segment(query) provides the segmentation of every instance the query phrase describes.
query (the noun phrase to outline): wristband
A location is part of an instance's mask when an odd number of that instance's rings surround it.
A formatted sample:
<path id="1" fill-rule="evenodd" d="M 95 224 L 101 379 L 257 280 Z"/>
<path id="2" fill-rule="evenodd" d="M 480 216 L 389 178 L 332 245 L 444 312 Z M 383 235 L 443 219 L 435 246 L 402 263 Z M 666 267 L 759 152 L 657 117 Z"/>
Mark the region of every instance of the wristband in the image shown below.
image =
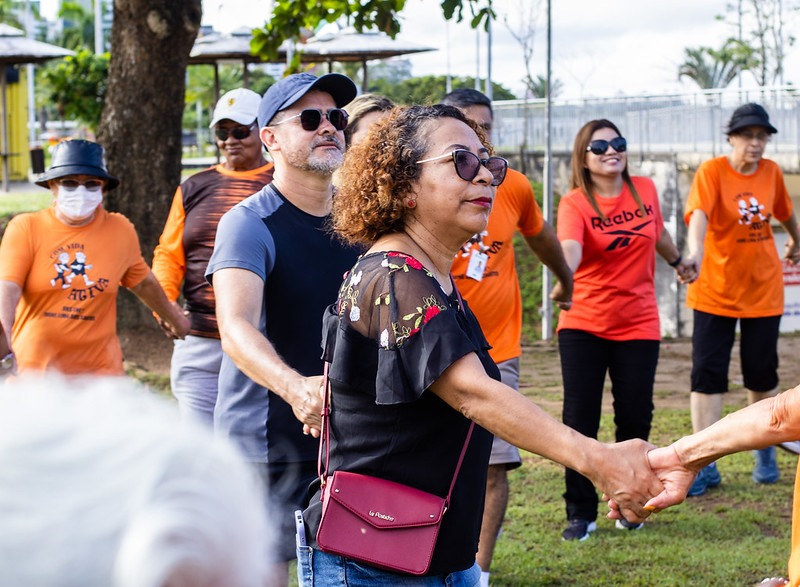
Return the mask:
<path id="1" fill-rule="evenodd" d="M 675 261 L 667 263 L 672 267 L 675 268 L 682 262 L 682 256 L 679 252 L 679 255 L 677 259 Z"/>

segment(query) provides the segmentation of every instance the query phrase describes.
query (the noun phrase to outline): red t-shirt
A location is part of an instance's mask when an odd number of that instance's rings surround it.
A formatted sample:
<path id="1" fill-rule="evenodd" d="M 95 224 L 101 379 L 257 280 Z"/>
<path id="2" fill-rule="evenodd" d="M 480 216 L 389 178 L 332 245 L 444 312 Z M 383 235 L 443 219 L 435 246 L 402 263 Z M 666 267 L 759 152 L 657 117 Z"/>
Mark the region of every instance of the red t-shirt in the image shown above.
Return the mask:
<path id="1" fill-rule="evenodd" d="M 655 186 L 649 178 L 633 177 L 632 181 L 642 201 L 645 212 L 641 213 L 626 184 L 618 196 L 609 198 L 597 197 L 597 202 L 607 220 L 601 221 L 581 189 L 572 190 L 561 199 L 558 210 L 557 233 L 560 241 L 573 240 L 582 245 L 582 259 L 574 275 L 573 308 L 559 315 L 558 329 L 579 329 L 609 340 L 660 340 L 660 325 L 654 285 L 656 245 L 663 229 L 663 221 Z"/>

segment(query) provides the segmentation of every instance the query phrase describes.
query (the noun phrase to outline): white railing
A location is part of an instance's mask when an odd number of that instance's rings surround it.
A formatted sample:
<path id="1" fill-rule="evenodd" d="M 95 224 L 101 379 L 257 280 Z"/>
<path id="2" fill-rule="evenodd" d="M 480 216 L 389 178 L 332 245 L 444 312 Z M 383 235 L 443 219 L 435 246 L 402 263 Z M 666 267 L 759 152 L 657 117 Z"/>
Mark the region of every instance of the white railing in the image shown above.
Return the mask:
<path id="1" fill-rule="evenodd" d="M 615 123 L 628 140 L 631 149 L 645 153 L 656 152 L 697 152 L 717 154 L 723 152 L 726 142 L 725 127 L 735 107 L 748 102 L 758 102 L 768 110 L 771 123 L 780 131 L 772 137 L 771 152 L 800 153 L 800 91 L 792 87 L 771 87 L 746 90 L 709 90 L 700 92 L 649 96 L 624 96 L 575 100 L 553 100 L 552 105 L 552 147 L 554 151 L 571 151 L 574 136 L 583 124 L 593 119 L 606 118 Z M 519 151 L 524 142 L 527 151 L 543 151 L 545 142 L 544 99 L 527 100 L 495 101 L 493 105 L 495 114 L 494 141 L 500 151 Z"/>

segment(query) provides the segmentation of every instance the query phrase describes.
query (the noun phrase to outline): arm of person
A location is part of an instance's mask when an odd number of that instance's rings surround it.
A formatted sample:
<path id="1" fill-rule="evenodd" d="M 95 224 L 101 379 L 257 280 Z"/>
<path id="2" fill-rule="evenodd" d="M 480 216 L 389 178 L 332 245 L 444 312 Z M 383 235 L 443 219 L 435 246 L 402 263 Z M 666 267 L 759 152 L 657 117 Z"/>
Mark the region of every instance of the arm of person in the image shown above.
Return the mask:
<path id="1" fill-rule="evenodd" d="M 670 446 L 653 450 L 648 456 L 652 468 L 662 481 L 666 489 L 646 504 L 647 508 L 657 511 L 680 503 L 684 500 L 697 472 L 705 466 L 726 455 L 746 450 L 759 449 L 800 438 L 800 385 L 777 396 L 757 402 L 730 414 L 708 427 L 694 434 L 681 438 Z"/>
<path id="2" fill-rule="evenodd" d="M 145 305 L 156 313 L 166 324 L 169 328 L 169 335 L 182 340 L 190 330 L 190 322 L 181 309 L 174 303 L 168 300 L 161 286 L 153 273 L 149 271 L 148 276 L 136 285 L 129 288 L 131 292 L 139 298 Z"/>
<path id="3" fill-rule="evenodd" d="M 550 297 L 561 309 L 566 310 L 570 309 L 572 305 L 573 281 L 573 272 L 567 263 L 561 245 L 558 240 L 554 229 L 545 221 L 539 233 L 533 236 L 525 237 L 527 244 L 541 262 L 551 270 L 557 279 L 557 283 L 552 290 Z"/>
<path id="4" fill-rule="evenodd" d="M 318 438 L 321 424 L 322 397 L 320 392 L 322 380 L 321 376 L 305 377 L 290 367 L 279 355 L 272 344 L 260 330 L 259 325 L 263 300 L 264 283 L 260 276 L 246 269 L 226 268 L 214 272 L 213 279 L 217 317 L 223 350 L 234 362 L 239 369 L 255 382 L 277 394 L 291 406 L 296 418 L 304 424 L 304 431 Z"/>
<path id="5" fill-rule="evenodd" d="M 582 258 L 582 250 L 583 248 L 581 243 L 572 239 L 569 239 L 561 241 L 561 245 L 565 259 L 570 270 L 574 273 L 580 265 Z"/>
<path id="6" fill-rule="evenodd" d="M 683 261 L 684 264 L 692 267 L 695 273 L 699 274 L 702 263 L 704 252 L 704 242 L 708 223 L 708 219 L 705 213 L 699 209 L 695 209 L 692 213 L 689 222 L 687 237 L 687 256 Z"/>
<path id="7" fill-rule="evenodd" d="M 660 237 L 656 244 L 656 250 L 659 254 L 676 272 L 682 284 L 691 283 L 697 279 L 697 273 L 694 263 L 687 262 L 678 250 L 666 228 L 662 228 Z"/>
<path id="8" fill-rule="evenodd" d="M 628 521 L 640 521 L 650 513 L 642 507 L 648 499 L 662 490 L 661 484 L 651 471 L 646 458 L 648 443 L 640 439 L 613 444 L 604 444 L 585 436 L 557 421 L 523 395 L 488 376 L 478 358 L 473 352 L 451 364 L 431 387 L 431 391 L 453 408 L 511 444 L 540 455 L 575 470 L 588 477 L 607 495 L 613 497 Z"/>
<path id="9" fill-rule="evenodd" d="M 780 222 L 789 236 L 789 238 L 786 243 L 784 258 L 794 265 L 800 264 L 800 228 L 798 224 L 795 212 L 793 211 L 789 219 Z"/>
<path id="10" fill-rule="evenodd" d="M 154 252 L 152 271 L 164 290 L 169 300 L 174 302 L 178 299 L 186 271 L 186 262 L 183 241 L 185 222 L 182 191 L 180 187 L 176 191 L 165 225 Z"/>
<path id="11" fill-rule="evenodd" d="M 16 308 L 22 295 L 22 287 L 15 282 L 6 280 L 0 280 L 0 334 L 3 338 L 0 342 L 0 358 L 4 357 L 13 351 L 11 344 L 12 331 L 15 319 Z M 10 370 L 13 374 L 14 369 Z"/>

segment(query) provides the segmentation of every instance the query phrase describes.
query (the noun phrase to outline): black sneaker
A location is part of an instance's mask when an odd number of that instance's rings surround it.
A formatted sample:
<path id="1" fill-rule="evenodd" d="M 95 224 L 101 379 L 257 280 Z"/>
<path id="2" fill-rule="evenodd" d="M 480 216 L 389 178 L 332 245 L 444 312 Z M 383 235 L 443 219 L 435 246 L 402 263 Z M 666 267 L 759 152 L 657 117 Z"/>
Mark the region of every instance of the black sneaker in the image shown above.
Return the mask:
<path id="1" fill-rule="evenodd" d="M 578 519 L 570 520 L 567 528 L 562 533 L 562 540 L 567 541 L 583 541 L 589 538 L 591 532 L 596 531 L 596 522 Z"/>
<path id="2" fill-rule="evenodd" d="M 623 518 L 616 521 L 615 528 L 622 530 L 632 530 L 630 531 L 642 529 L 644 525 L 643 523 L 638 523 L 630 522 Z"/>

